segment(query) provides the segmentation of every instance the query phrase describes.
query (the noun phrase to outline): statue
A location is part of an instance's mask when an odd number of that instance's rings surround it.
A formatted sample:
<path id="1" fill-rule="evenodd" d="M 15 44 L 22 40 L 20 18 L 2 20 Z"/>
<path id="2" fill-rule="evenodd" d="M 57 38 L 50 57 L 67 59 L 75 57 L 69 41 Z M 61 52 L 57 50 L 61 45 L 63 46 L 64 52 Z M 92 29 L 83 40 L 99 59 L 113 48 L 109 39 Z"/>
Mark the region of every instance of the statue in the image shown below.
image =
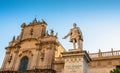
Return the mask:
<path id="1" fill-rule="evenodd" d="M 63 39 L 66 39 L 69 35 L 70 37 L 70 42 L 74 43 L 73 44 L 73 48 L 76 49 L 76 42 L 78 45 L 78 49 L 82 50 L 82 44 L 83 40 L 82 31 L 81 33 L 79 26 L 78 28 L 75 22 L 73 25 L 73 27 L 66 36 L 63 37 Z"/>

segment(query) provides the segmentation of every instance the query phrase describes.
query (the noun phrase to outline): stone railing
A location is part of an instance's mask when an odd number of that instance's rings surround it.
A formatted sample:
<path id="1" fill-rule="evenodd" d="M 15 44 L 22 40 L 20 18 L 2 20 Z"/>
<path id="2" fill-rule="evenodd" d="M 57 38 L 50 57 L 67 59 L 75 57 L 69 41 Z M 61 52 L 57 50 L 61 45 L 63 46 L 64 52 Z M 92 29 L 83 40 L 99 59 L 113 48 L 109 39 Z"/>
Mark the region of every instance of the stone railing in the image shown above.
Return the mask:
<path id="1" fill-rule="evenodd" d="M 105 52 L 101 52 L 100 49 L 98 53 L 91 53 L 88 55 L 92 58 L 107 57 L 114 56 L 120 56 L 120 50 L 114 51 L 113 52 L 113 48 L 111 51 Z"/>

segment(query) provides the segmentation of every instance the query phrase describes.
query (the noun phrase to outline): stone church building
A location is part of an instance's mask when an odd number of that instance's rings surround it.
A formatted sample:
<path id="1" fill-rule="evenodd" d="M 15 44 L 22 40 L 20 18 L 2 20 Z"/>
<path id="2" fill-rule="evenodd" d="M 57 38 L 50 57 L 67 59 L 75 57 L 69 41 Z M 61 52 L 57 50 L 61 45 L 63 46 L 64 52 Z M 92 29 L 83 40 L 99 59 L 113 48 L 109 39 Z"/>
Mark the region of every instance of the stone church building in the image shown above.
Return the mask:
<path id="1" fill-rule="evenodd" d="M 60 43 L 57 36 L 57 33 L 54 33 L 54 30 L 51 30 L 49 34 L 47 30 L 46 32 L 47 23 L 43 20 L 41 22 L 35 19 L 29 24 L 23 23 L 21 26 L 21 32 L 19 36 L 17 37 L 13 37 L 12 41 L 10 41 L 8 46 L 4 49 L 6 49 L 6 52 L 2 66 L 0 69 L 0 73 L 106 73 L 110 73 L 110 70 L 113 70 L 117 65 L 119 68 L 120 62 L 120 52 L 119 50 L 115 51 L 112 48 L 111 51 L 105 52 L 101 52 L 100 50 L 96 53 L 87 53 L 87 52 L 83 50 L 82 52 L 78 51 L 71 51 L 67 52 L 63 46 Z M 81 65 L 77 65 L 80 63 L 81 63 Z M 80 71 L 79 69 L 81 69 L 81 72 Z"/>

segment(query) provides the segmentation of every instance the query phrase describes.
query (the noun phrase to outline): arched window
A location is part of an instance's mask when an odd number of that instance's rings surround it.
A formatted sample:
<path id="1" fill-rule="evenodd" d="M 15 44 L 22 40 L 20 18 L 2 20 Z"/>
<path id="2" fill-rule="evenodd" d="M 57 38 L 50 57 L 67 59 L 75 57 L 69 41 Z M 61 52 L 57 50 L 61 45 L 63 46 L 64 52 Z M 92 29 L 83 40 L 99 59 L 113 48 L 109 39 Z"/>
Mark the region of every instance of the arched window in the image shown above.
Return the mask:
<path id="1" fill-rule="evenodd" d="M 20 66 L 19 69 L 20 71 L 27 70 L 28 64 L 28 56 L 27 58 L 26 56 L 22 58 L 20 62 Z"/>

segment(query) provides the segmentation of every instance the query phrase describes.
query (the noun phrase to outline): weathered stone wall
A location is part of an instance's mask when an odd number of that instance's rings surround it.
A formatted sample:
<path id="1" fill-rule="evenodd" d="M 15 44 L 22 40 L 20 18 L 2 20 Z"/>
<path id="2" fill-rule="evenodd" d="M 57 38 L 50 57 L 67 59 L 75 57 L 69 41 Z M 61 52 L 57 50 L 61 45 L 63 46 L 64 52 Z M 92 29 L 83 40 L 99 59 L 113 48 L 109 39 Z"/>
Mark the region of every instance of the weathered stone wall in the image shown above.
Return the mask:
<path id="1" fill-rule="evenodd" d="M 88 73 L 110 73 L 110 71 L 114 69 L 117 65 L 120 65 L 120 59 L 118 58 L 114 58 L 114 57 L 110 59 L 106 58 L 106 60 L 103 59 L 101 60 L 98 59 L 94 60 L 88 64 Z"/>

